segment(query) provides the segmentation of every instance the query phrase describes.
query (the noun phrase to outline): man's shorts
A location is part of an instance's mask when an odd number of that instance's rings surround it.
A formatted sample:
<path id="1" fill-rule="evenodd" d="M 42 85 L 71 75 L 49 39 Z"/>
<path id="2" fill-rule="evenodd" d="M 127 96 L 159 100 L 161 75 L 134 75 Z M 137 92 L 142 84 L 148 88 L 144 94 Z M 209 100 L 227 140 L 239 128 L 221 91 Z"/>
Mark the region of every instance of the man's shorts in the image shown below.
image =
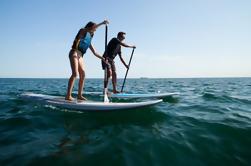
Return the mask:
<path id="1" fill-rule="evenodd" d="M 102 63 L 102 69 L 105 70 L 107 68 L 109 71 L 110 69 L 114 72 L 116 72 L 116 69 L 114 60 L 110 59 L 108 59 L 108 64 L 106 64 L 103 60 Z"/>

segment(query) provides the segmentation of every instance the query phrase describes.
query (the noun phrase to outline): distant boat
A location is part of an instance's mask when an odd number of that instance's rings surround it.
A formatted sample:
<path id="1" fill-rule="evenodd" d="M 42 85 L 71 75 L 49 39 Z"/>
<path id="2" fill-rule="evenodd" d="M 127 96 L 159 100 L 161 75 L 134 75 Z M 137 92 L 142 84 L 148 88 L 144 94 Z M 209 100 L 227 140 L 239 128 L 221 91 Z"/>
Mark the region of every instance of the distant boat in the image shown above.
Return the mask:
<path id="1" fill-rule="evenodd" d="M 147 77 L 141 77 L 138 79 L 150 79 Z"/>

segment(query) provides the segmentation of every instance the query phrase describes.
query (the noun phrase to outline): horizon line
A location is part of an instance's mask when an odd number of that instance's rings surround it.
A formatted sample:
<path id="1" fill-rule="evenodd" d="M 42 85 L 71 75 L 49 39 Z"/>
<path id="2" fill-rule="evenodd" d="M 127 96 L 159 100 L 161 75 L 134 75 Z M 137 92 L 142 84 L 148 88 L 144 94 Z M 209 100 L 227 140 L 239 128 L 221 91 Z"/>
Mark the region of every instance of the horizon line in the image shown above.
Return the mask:
<path id="1" fill-rule="evenodd" d="M 206 77 L 130 77 L 126 79 L 188 79 L 205 78 L 251 78 L 251 76 L 222 76 L 208 77 L 204 76 Z M 70 79 L 67 77 L 0 77 L 0 79 Z M 89 78 L 84 78 L 87 79 L 104 79 L 100 77 L 91 77 Z M 116 78 L 119 79 L 125 79 L 123 78 Z"/>

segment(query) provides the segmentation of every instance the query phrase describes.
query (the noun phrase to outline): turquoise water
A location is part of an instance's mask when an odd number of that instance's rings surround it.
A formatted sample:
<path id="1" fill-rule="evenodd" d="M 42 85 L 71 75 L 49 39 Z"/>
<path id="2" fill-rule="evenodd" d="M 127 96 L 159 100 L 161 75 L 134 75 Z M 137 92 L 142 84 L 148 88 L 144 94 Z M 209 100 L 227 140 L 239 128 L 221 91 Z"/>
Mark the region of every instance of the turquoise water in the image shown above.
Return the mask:
<path id="1" fill-rule="evenodd" d="M 163 102 L 155 106 L 147 108 L 117 112 L 80 112 L 51 106 L 23 100 L 19 95 L 27 91 L 37 93 L 56 95 L 65 95 L 67 79 L 0 79 L 0 165 L 128 165 L 193 165 L 251 165 L 251 78 L 212 78 L 210 79 L 129 79 L 126 83 L 125 90 L 129 92 L 145 93 L 162 92 L 180 92 L 179 95 L 165 98 Z M 102 79 L 87 79 L 85 86 L 85 91 L 102 91 Z M 102 98 L 93 96 L 85 96 L 93 100 L 102 100 Z M 123 80 L 119 80 L 120 86 Z"/>

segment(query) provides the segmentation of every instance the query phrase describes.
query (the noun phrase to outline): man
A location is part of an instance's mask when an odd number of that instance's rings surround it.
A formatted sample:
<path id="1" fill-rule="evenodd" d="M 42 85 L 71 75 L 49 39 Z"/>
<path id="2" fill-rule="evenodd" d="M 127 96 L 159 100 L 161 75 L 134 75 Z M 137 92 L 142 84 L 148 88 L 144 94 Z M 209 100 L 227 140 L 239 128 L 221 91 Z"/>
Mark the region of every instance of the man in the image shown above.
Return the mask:
<path id="1" fill-rule="evenodd" d="M 112 38 L 108 44 L 107 48 L 103 56 L 108 64 L 102 61 L 102 66 L 103 70 L 105 70 L 106 74 L 105 72 L 104 86 L 105 90 L 104 93 L 106 94 L 108 90 L 107 89 L 109 80 L 112 75 L 113 93 L 118 93 L 120 92 L 116 90 L 117 78 L 116 69 L 114 59 L 118 54 L 119 56 L 121 61 L 127 69 L 128 68 L 130 67 L 127 65 L 122 57 L 121 50 L 121 46 L 132 48 L 136 48 L 137 47 L 133 45 L 129 45 L 122 42 L 125 38 L 125 32 L 120 32 L 117 34 L 117 38 Z"/>

